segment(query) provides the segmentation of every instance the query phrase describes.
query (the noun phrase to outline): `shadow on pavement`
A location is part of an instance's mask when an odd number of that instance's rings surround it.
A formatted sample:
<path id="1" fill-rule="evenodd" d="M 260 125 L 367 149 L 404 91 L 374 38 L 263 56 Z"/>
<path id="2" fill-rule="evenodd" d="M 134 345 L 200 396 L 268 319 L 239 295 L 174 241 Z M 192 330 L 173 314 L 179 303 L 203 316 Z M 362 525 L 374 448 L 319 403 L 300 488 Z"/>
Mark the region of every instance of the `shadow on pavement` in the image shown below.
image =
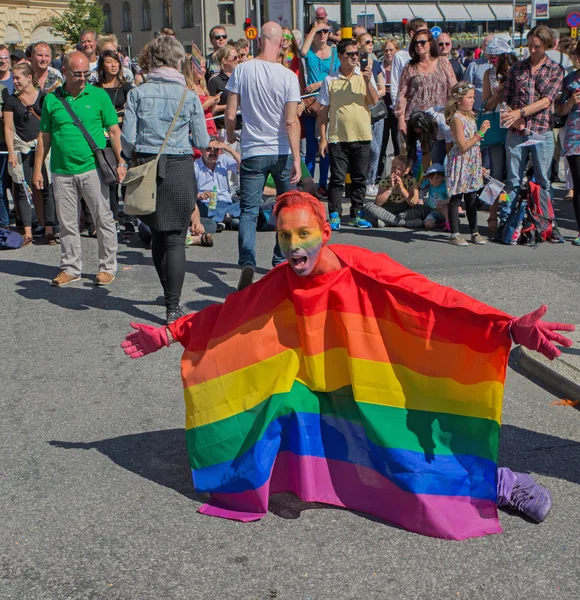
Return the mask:
<path id="1" fill-rule="evenodd" d="M 68 450 L 96 450 L 109 458 L 117 465 L 159 485 L 172 489 L 185 496 L 198 502 L 206 502 L 208 494 L 197 494 L 193 488 L 185 443 L 185 434 L 182 428 L 146 432 L 90 442 L 48 441 L 51 446 Z M 580 443 L 550 435 L 540 433 L 505 424 L 501 429 L 500 440 L 500 464 L 508 466 L 514 471 L 531 472 L 580 484 Z M 302 510 L 316 508 L 328 508 L 323 504 L 303 502 L 291 494 L 279 494 L 271 498 L 269 510 L 280 517 L 289 519 L 298 518 Z M 366 518 L 374 518 L 365 514 Z"/>

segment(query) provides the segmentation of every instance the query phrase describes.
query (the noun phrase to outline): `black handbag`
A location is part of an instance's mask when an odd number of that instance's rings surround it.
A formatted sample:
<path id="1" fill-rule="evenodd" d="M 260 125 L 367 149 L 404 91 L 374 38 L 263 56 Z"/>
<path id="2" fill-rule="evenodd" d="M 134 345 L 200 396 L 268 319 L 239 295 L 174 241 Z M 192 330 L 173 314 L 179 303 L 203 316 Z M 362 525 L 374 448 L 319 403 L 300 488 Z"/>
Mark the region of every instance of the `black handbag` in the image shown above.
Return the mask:
<path id="1" fill-rule="evenodd" d="M 109 186 L 117 183 L 117 158 L 112 148 L 108 147 L 100 149 L 75 113 L 65 99 L 62 90 L 62 86 L 56 90 L 55 94 L 61 102 L 73 120 L 74 125 L 79 129 L 85 138 L 94 154 L 98 164 L 98 168 L 104 183 Z"/>
<path id="2" fill-rule="evenodd" d="M 375 124 L 374 123 L 386 118 L 388 114 L 388 110 L 387 106 L 382 99 L 375 105 L 370 107 L 371 119 L 371 123 Z"/>

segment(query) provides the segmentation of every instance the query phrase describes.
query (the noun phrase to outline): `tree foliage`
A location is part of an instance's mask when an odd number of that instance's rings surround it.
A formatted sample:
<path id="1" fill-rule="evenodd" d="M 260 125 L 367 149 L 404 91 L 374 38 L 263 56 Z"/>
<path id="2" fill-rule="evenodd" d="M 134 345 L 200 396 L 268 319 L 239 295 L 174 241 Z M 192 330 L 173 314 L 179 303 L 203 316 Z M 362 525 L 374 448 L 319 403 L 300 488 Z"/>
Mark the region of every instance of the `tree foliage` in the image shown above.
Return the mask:
<path id="1" fill-rule="evenodd" d="M 80 32 L 86 29 L 94 30 L 98 33 L 102 32 L 104 25 L 104 15 L 102 7 L 99 3 L 92 0 L 70 0 L 68 8 L 61 17 L 53 17 L 51 20 L 51 28 L 52 32 L 61 34 L 68 44 L 74 46 L 79 42 Z"/>

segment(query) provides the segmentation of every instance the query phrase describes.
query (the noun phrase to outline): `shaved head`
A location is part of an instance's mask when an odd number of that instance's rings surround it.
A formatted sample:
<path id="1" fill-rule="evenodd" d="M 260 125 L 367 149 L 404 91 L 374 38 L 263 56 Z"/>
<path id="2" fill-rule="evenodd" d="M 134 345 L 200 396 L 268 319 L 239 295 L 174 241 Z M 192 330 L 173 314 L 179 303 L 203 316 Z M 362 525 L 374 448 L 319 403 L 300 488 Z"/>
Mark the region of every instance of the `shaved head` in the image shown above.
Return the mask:
<path id="1" fill-rule="evenodd" d="M 264 24 L 261 29 L 260 36 L 262 43 L 265 43 L 266 41 L 270 42 L 274 44 L 280 44 L 282 39 L 283 32 L 281 26 L 277 23 L 271 21 Z"/>
<path id="2" fill-rule="evenodd" d="M 77 51 L 72 51 L 65 56 L 64 61 L 64 66 L 71 71 L 87 71 L 89 68 L 89 60 L 83 52 Z"/>

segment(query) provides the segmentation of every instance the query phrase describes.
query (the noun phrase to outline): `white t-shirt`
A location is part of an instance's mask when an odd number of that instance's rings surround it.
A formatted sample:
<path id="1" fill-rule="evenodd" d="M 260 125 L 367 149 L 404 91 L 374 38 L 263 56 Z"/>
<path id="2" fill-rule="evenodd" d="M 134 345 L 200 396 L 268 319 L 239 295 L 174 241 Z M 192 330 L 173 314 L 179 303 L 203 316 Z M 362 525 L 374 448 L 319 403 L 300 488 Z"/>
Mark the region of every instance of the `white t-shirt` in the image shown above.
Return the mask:
<path id="1" fill-rule="evenodd" d="M 292 71 L 280 64 L 255 59 L 236 66 L 226 86 L 227 90 L 238 95 L 242 115 L 241 154 L 243 160 L 254 156 L 275 155 L 287 155 L 291 153 L 285 124 L 285 105 L 289 102 L 300 102 L 300 89 L 298 79 Z"/>
<path id="2" fill-rule="evenodd" d="M 399 85 L 403 70 L 407 63 L 410 62 L 410 53 L 406 50 L 401 50 L 395 53 L 391 68 L 391 79 L 390 86 L 392 106 L 396 107 L 398 97 Z"/>

